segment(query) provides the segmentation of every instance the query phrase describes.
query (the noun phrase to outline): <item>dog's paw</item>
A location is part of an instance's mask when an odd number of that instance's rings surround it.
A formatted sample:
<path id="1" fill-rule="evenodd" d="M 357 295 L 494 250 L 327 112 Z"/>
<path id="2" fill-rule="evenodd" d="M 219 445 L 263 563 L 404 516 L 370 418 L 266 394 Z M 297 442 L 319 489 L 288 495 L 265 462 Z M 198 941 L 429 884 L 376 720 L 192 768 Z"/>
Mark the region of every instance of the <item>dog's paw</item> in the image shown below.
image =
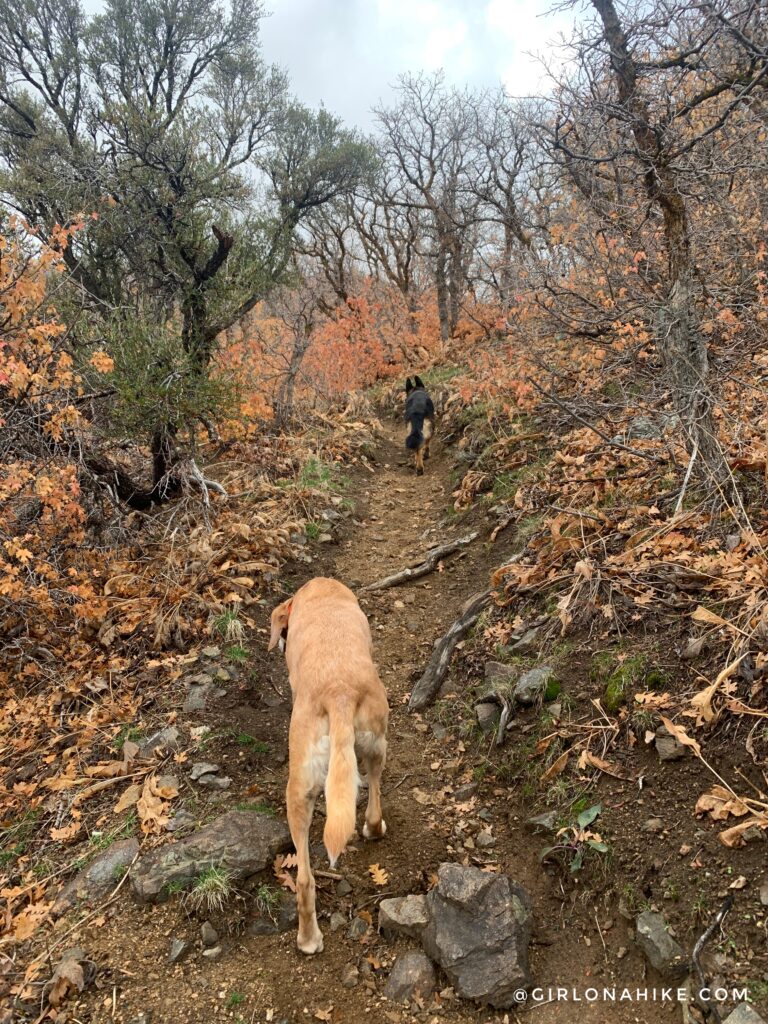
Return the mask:
<path id="1" fill-rule="evenodd" d="M 367 839 L 381 839 L 386 833 L 387 828 L 385 820 L 382 818 L 376 827 L 370 828 L 367 822 L 363 825 L 363 836 Z"/>
<path id="2" fill-rule="evenodd" d="M 301 936 L 297 937 L 297 945 L 299 950 L 306 955 L 313 955 L 322 952 L 324 947 L 323 937 L 318 927 L 315 934 L 309 940 L 303 940 Z"/>

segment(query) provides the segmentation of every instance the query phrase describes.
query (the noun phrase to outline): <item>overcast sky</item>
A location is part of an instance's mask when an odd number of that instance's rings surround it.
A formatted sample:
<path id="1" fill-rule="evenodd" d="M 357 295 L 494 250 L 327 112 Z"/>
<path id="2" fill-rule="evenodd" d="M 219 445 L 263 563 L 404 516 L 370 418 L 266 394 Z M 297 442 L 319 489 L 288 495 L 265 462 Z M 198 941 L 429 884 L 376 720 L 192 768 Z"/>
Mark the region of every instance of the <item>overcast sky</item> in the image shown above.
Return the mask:
<path id="1" fill-rule="evenodd" d="M 548 89 L 545 71 L 537 55 L 551 62 L 557 60 L 557 41 L 570 34 L 574 16 L 569 13 L 549 14 L 556 0 L 265 0 L 265 9 L 271 13 L 261 22 L 264 58 L 289 72 L 293 93 L 310 108 L 323 104 L 347 123 L 367 130 L 374 126 L 370 108 L 382 101 L 386 105 L 393 100 L 392 87 L 403 72 L 444 70 L 450 84 L 495 87 L 501 82 L 512 96 L 536 95 Z M 82 0 L 88 14 L 103 10 L 103 0 Z"/>
<path id="2" fill-rule="evenodd" d="M 512 95 L 535 95 L 546 87 L 544 69 L 530 52 L 551 58 L 556 54 L 553 45 L 564 31 L 567 35 L 574 18 L 569 14 L 548 15 L 554 0 L 266 0 L 266 9 L 273 13 L 261 23 L 265 59 L 288 70 L 294 91 L 303 103 L 315 107 L 322 103 L 348 123 L 367 129 L 373 125 L 369 109 L 380 101 L 391 102 L 391 87 L 402 72 L 443 68 L 450 83 L 486 86 L 504 85 Z"/>

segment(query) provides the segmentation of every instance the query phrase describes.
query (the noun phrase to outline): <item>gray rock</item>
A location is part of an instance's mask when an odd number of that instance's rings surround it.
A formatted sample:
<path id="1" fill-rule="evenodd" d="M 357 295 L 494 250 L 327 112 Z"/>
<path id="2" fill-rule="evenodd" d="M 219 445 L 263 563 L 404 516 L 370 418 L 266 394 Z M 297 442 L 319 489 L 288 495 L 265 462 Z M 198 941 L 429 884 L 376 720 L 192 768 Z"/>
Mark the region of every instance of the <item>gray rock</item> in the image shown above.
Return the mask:
<path id="1" fill-rule="evenodd" d="M 487 849 L 492 847 L 496 844 L 496 840 L 489 829 L 485 829 L 478 833 L 475 838 L 475 842 L 478 848 L 483 849 Z"/>
<path id="2" fill-rule="evenodd" d="M 206 948 L 202 950 L 202 956 L 210 960 L 218 960 L 222 953 L 222 947 L 218 945 L 210 948 Z"/>
<path id="3" fill-rule="evenodd" d="M 688 971 L 688 964 L 683 950 L 668 932 L 668 925 L 663 915 L 650 911 L 643 911 L 636 919 L 636 939 L 651 965 L 655 969 L 661 974 L 670 977 L 680 976 Z"/>
<path id="4" fill-rule="evenodd" d="M 660 412 L 656 415 L 655 419 L 642 415 L 635 417 L 630 421 L 624 434 L 617 434 L 612 440 L 617 443 L 625 443 L 632 440 L 654 440 L 663 438 L 666 432 L 678 429 L 680 425 L 680 420 L 677 414 Z"/>
<path id="5" fill-rule="evenodd" d="M 485 663 L 484 672 L 486 683 L 493 685 L 500 684 L 510 686 L 514 683 L 519 674 L 519 668 L 495 661 L 489 661 Z"/>
<path id="6" fill-rule="evenodd" d="M 723 1024 L 765 1024 L 764 1018 L 758 1014 L 750 1004 L 746 1003 L 742 1003 L 737 1006 L 725 1020 Z"/>
<path id="7" fill-rule="evenodd" d="M 219 936 L 210 921 L 205 921 L 201 927 L 201 939 L 204 947 L 209 948 L 216 946 L 219 940 Z"/>
<path id="8" fill-rule="evenodd" d="M 183 711 L 189 713 L 200 712 L 205 710 L 207 700 L 213 687 L 213 681 L 203 683 L 190 683 L 187 696 L 182 707 Z"/>
<path id="9" fill-rule="evenodd" d="M 247 931 L 252 935 L 267 935 L 280 934 L 294 929 L 298 924 L 298 914 L 296 896 L 290 893 L 282 893 L 279 907 L 270 915 L 258 912 L 249 923 Z"/>
<path id="10" fill-rule="evenodd" d="M 175 882 L 186 885 L 214 866 L 228 870 L 233 881 L 241 880 L 271 865 L 276 854 L 290 849 L 292 845 L 287 825 L 282 820 L 255 812 L 234 810 L 226 813 L 195 833 L 164 846 L 151 850 L 138 861 L 131 873 L 130 880 L 133 891 L 140 900 L 154 902 L 167 897 L 167 885 Z"/>
<path id="11" fill-rule="evenodd" d="M 485 873 L 476 868 L 444 862 L 438 869 L 438 884 L 426 896 L 430 920 L 422 935 L 422 944 L 427 955 L 442 967 L 459 996 L 499 1008 L 515 1006 L 515 992 L 532 984 L 528 963 L 528 947 L 531 930 L 530 900 L 525 890 L 506 875 Z"/>
<path id="12" fill-rule="evenodd" d="M 508 649 L 511 654 L 521 655 L 537 653 L 538 648 L 538 638 L 541 632 L 540 628 L 533 628 L 527 630 L 518 640 L 510 645 Z"/>
<path id="13" fill-rule="evenodd" d="M 192 813 L 184 809 L 179 809 L 169 820 L 165 827 L 166 831 L 173 833 L 187 827 L 193 827 L 196 823 L 196 818 Z"/>
<path id="14" fill-rule="evenodd" d="M 524 705 L 532 705 L 537 701 L 544 698 L 549 685 L 555 683 L 555 672 L 551 666 L 543 665 L 528 671 L 521 676 L 514 689 L 514 697 L 517 702 Z"/>
<path id="15" fill-rule="evenodd" d="M 337 896 L 343 897 L 352 893 L 353 889 L 350 883 L 345 879 L 341 879 L 337 884 L 336 889 Z"/>
<path id="16" fill-rule="evenodd" d="M 379 916 L 378 923 L 379 931 L 386 936 L 401 934 L 419 938 L 428 922 L 428 915 L 426 899 L 424 895 L 411 894 L 407 896 L 382 900 L 379 905 Z"/>
<path id="17" fill-rule="evenodd" d="M 220 656 L 221 652 L 220 647 L 216 646 L 208 646 L 201 651 L 202 655 L 209 659 L 214 659 Z"/>
<path id="18" fill-rule="evenodd" d="M 361 918 L 356 916 L 352 921 L 348 929 L 347 934 L 350 939 L 360 939 L 368 932 L 368 924 Z"/>
<path id="19" fill-rule="evenodd" d="M 191 767 L 190 777 L 193 781 L 197 781 L 204 775 L 218 772 L 220 770 L 220 766 L 216 764 L 204 762 L 193 763 Z"/>
<path id="20" fill-rule="evenodd" d="M 558 811 L 552 810 L 527 818 L 526 825 L 529 830 L 535 833 L 554 835 L 558 829 Z"/>
<path id="21" fill-rule="evenodd" d="M 329 924 L 331 932 L 335 932 L 344 927 L 347 923 L 347 918 L 341 913 L 335 910 L 331 915 Z"/>
<path id="22" fill-rule="evenodd" d="M 760 901 L 763 906 L 768 906 L 768 881 L 764 881 L 760 886 L 759 895 Z"/>
<path id="23" fill-rule="evenodd" d="M 232 778 L 225 776 L 221 776 L 213 774 L 205 774 L 199 778 L 198 782 L 202 786 L 219 790 L 225 790 L 229 788 L 232 782 Z"/>
<path id="24" fill-rule="evenodd" d="M 458 801 L 463 802 L 468 800 L 477 793 L 479 786 L 478 782 L 471 782 L 458 787 L 453 794 L 454 798 Z"/>
<path id="25" fill-rule="evenodd" d="M 101 898 L 113 889 L 134 859 L 139 849 L 139 843 L 135 838 L 116 841 L 107 849 L 98 855 L 69 882 L 58 895 L 51 912 L 54 917 L 60 916 L 82 900 L 88 901 Z"/>
<path id="26" fill-rule="evenodd" d="M 410 1002 L 418 996 L 428 1000 L 436 989 L 436 974 L 434 966 L 425 954 L 419 951 L 410 951 L 398 957 L 393 966 L 384 991 L 384 996 L 389 1000 L 396 1002 Z"/>
<path id="27" fill-rule="evenodd" d="M 341 976 L 341 985 L 346 989 L 352 989 L 359 983 L 360 973 L 357 967 L 353 964 L 347 964 L 342 971 Z"/>
<path id="28" fill-rule="evenodd" d="M 143 1011 L 129 1021 L 128 1024 L 151 1024 L 152 1018 L 151 1011 Z"/>
<path id="29" fill-rule="evenodd" d="M 138 753 L 138 756 L 143 759 L 149 759 L 157 752 L 165 750 L 168 751 L 180 749 L 181 743 L 181 737 L 178 729 L 174 727 L 169 727 L 160 730 L 154 733 L 141 743 Z"/>
<path id="30" fill-rule="evenodd" d="M 173 964 L 180 962 L 188 953 L 191 948 L 191 942 L 187 939 L 172 938 L 168 956 L 168 963 Z"/>
<path id="31" fill-rule="evenodd" d="M 487 734 L 495 732 L 500 715 L 500 708 L 496 703 L 484 702 L 476 705 L 475 709 L 476 717 L 480 728 L 483 733 Z"/>
<path id="32" fill-rule="evenodd" d="M 655 747 L 661 761 L 671 761 L 680 759 L 686 757 L 688 753 L 687 747 L 679 742 L 669 731 L 662 725 L 656 729 L 655 738 Z"/>

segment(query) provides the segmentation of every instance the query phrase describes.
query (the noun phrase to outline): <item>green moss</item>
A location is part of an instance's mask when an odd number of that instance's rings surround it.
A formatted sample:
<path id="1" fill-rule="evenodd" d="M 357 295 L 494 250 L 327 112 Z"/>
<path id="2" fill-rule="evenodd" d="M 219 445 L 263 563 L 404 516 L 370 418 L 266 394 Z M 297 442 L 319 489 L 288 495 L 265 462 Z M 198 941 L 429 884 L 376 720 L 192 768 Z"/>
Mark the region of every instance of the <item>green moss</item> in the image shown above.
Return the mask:
<path id="1" fill-rule="evenodd" d="M 632 691 L 640 685 L 644 679 L 646 668 L 646 658 L 642 655 L 628 658 L 617 667 L 607 680 L 604 692 L 604 705 L 608 711 L 615 712 L 626 703 Z"/>
<path id="2" fill-rule="evenodd" d="M 548 681 L 543 696 L 543 700 L 546 702 L 553 701 L 560 695 L 562 688 L 560 681 L 556 677 L 551 677 Z"/>

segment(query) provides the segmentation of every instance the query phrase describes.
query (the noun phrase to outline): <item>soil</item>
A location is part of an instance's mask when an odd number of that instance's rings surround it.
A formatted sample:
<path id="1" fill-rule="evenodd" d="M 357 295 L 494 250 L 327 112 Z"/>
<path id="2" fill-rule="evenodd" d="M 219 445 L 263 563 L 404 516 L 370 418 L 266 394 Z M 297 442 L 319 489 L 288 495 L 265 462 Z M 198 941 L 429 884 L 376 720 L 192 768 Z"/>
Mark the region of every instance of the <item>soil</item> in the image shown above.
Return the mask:
<path id="1" fill-rule="evenodd" d="M 714 938 L 709 964 L 724 981 L 767 981 L 766 916 L 757 894 L 766 876 L 766 845 L 754 842 L 742 851 L 728 851 L 717 842 L 717 828 L 692 816 L 694 798 L 714 781 L 695 758 L 663 764 L 641 741 L 610 755 L 628 780 L 598 774 L 588 798 L 605 808 L 598 824 L 613 852 L 595 858 L 579 876 L 559 864 L 541 865 L 539 857 L 546 840 L 525 826 L 529 815 L 548 809 L 546 788 L 523 784 L 530 769 L 531 738 L 540 735 L 542 708 L 520 713 L 500 753 L 472 726 L 471 680 L 454 671 L 436 706 L 421 717 L 407 714 L 407 697 L 437 638 L 446 630 L 467 598 L 487 586 L 489 571 L 511 555 L 516 539 L 503 532 L 491 548 L 485 521 L 450 517 L 452 453 L 438 442 L 423 478 L 412 475 L 398 427 L 386 427 L 371 468 L 358 468 L 347 492 L 355 510 L 332 543 L 310 542 L 305 549 L 312 563 L 294 565 L 284 582 L 288 593 L 313 575 L 332 575 L 356 589 L 402 568 L 430 548 L 480 525 L 484 536 L 424 579 L 360 598 L 373 630 L 376 658 L 391 706 L 388 762 L 383 787 L 387 835 L 379 844 L 355 840 L 338 867 L 352 890 L 341 896 L 337 879 L 318 876 L 318 909 L 326 950 L 313 959 L 296 952 L 294 931 L 260 938 L 245 931 L 254 907 L 254 886 L 277 883 L 268 873 L 210 918 L 221 938 L 222 955 L 212 962 L 203 957 L 199 931 L 205 915 L 191 914 L 178 896 L 154 907 L 139 906 L 127 893 L 101 917 L 71 935 L 97 966 L 94 983 L 68 1011 L 70 1021 L 163 1024 L 207 1024 L 212 1021 L 455 1022 L 533 1020 L 537 1024 L 641 1021 L 647 1024 L 680 1019 L 681 1007 L 674 1002 L 602 1003 L 564 1001 L 503 1013 L 457 1000 L 444 979 L 440 998 L 423 1008 L 397 1006 L 381 994 L 395 956 L 416 944 L 408 939 L 385 941 L 376 931 L 376 906 L 381 897 L 426 891 L 437 866 L 448 859 L 506 870 L 532 894 L 535 919 L 530 965 L 537 985 L 570 988 L 662 988 L 633 941 L 633 915 L 653 903 L 668 916 L 682 945 L 688 950 L 717 910 L 731 881 L 742 874 L 748 881 L 723 935 Z M 246 640 L 251 660 L 209 711 L 177 716 L 182 727 L 207 724 L 214 730 L 203 754 L 234 780 L 230 790 L 212 795 L 190 785 L 183 804 L 202 822 L 242 802 L 266 804 L 282 816 L 290 700 L 283 658 L 266 654 L 267 607 L 259 630 Z M 573 722 L 590 715 L 589 648 L 574 646 L 559 670 Z M 172 938 L 190 938 L 194 947 L 180 964 L 166 962 Z M 389 877 L 384 887 L 375 885 L 368 867 L 378 863 Z M 483 850 L 475 841 L 478 832 L 490 828 L 495 844 Z M 353 939 L 347 928 L 360 914 L 367 929 Z M 354 988 L 341 984 L 350 964 L 359 970 Z M 334 912 L 343 914 L 345 925 L 332 932 L 328 921 Z M 324 820 L 316 812 L 312 838 L 318 843 Z M 643 831 L 651 817 L 662 819 L 658 832 Z M 314 867 L 328 868 L 316 847 Z M 472 643 L 468 643 L 463 666 L 471 665 Z M 173 698 L 180 710 L 184 687 Z"/>

